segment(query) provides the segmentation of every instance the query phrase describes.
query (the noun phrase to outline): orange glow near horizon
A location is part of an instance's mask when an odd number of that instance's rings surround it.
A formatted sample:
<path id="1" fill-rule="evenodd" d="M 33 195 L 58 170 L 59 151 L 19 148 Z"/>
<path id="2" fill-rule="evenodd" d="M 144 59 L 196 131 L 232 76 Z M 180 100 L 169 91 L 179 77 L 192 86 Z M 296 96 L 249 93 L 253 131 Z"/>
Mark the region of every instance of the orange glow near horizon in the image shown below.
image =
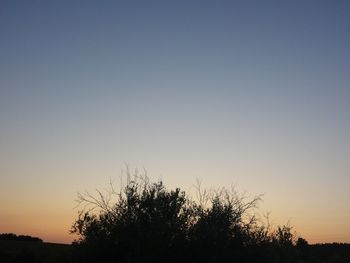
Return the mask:
<path id="1" fill-rule="evenodd" d="M 37 205 L 28 199 L 28 204 L 24 199 L 20 207 L 14 207 L 13 205 L 3 206 L 0 209 L 0 233 L 11 233 L 35 236 L 41 238 L 46 242 L 70 244 L 74 240 L 78 238 L 78 236 L 70 234 L 69 231 L 73 223 L 77 218 L 79 209 L 73 209 L 75 205 L 74 200 L 69 202 L 68 205 L 61 203 L 52 203 L 49 207 Z M 278 202 L 270 197 L 262 203 L 262 207 L 255 212 L 262 214 L 266 211 L 272 211 L 270 220 L 273 226 L 282 225 L 290 221 L 290 224 L 296 232 L 296 237 L 300 236 L 307 239 L 310 244 L 315 243 L 330 243 L 334 242 L 345 243 L 350 243 L 350 237 L 348 233 L 344 232 L 344 229 L 349 229 L 350 226 L 347 220 L 342 221 L 333 216 L 313 217 L 309 217 L 305 211 L 300 215 L 293 214 L 293 209 L 278 208 Z M 41 199 L 41 203 L 45 201 Z M 329 225 L 335 223 L 334 225 Z"/>

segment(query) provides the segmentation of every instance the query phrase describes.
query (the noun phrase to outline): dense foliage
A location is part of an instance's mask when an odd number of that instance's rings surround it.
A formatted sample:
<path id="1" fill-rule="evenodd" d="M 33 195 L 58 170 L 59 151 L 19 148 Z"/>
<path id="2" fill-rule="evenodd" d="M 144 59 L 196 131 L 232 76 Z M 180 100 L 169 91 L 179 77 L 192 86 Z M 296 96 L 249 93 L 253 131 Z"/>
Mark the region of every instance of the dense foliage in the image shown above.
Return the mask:
<path id="1" fill-rule="evenodd" d="M 147 180 L 130 180 L 120 192 L 113 192 L 118 197 L 114 204 L 109 205 L 110 196 L 106 197 L 100 193 L 98 198 L 80 196 L 85 203 L 94 205 L 97 211 L 92 209 L 81 213 L 72 228 L 72 232 L 77 234 L 81 237 L 75 243 L 81 262 L 98 262 L 112 258 L 116 262 L 281 262 L 294 262 L 296 258 L 294 238 L 289 226 L 278 227 L 275 231 L 267 225 L 260 224 L 254 215 L 254 209 L 261 198 L 247 199 L 243 196 L 239 196 L 235 191 L 230 192 L 226 190 L 214 191 L 210 194 L 199 189 L 199 197 L 195 202 L 178 188 L 174 190 L 167 190 L 161 182 L 151 183 Z"/>

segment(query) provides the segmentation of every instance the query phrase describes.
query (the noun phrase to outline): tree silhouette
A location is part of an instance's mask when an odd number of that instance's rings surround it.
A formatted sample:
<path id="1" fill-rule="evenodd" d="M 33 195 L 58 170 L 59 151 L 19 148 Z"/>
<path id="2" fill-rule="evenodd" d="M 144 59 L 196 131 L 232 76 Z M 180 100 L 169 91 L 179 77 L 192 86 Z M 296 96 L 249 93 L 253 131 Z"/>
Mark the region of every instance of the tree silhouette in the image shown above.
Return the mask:
<path id="1" fill-rule="evenodd" d="M 43 242 L 42 239 L 38 238 L 39 237 L 34 237 L 26 235 L 18 235 L 11 233 L 2 233 L 4 234 L 0 234 L 0 240 L 5 240 L 20 241 L 24 241 L 39 242 Z"/>
<path id="2" fill-rule="evenodd" d="M 178 188 L 174 190 L 167 190 L 161 181 L 153 183 L 145 176 L 135 176 L 132 180 L 128 178 L 126 186 L 118 192 L 113 189 L 105 195 L 98 191 L 98 198 L 89 194 L 79 195 L 79 201 L 85 205 L 85 211 L 80 213 L 78 218 L 72 227 L 71 232 L 78 234 L 80 238 L 74 243 L 79 254 L 79 259 L 83 262 L 98 262 L 112 258 L 117 262 L 232 262 L 292 262 L 294 250 L 289 249 L 295 244 L 290 226 L 279 227 L 273 231 L 259 222 L 252 212 L 260 200 L 260 196 L 250 199 L 239 195 L 234 191 L 228 191 L 224 189 L 209 194 L 199 193 L 200 201 L 194 201 Z M 115 203 L 111 202 L 113 194 L 116 198 Z"/>

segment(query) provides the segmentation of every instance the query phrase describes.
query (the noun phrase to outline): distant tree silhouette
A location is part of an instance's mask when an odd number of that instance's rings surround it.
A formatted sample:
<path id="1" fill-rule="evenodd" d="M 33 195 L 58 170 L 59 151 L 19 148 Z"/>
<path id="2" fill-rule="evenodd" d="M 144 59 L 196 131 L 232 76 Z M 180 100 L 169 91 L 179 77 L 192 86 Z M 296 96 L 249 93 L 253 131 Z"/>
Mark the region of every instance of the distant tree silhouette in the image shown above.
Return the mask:
<path id="1" fill-rule="evenodd" d="M 34 237 L 26 235 L 18 235 L 11 233 L 2 233 L 4 234 L 0 234 L 0 240 L 9 240 L 24 241 L 39 242 L 43 242 L 43 240 L 37 237 Z"/>
<path id="2" fill-rule="evenodd" d="M 300 237 L 297 239 L 296 246 L 301 249 L 302 249 L 307 247 L 308 245 L 307 239 L 306 241 L 304 238 Z"/>
<path id="3" fill-rule="evenodd" d="M 74 244 L 82 262 L 100 262 L 112 258 L 117 262 L 243 262 L 294 262 L 294 239 L 289 226 L 278 227 L 274 232 L 267 226 L 261 225 L 254 215 L 253 210 L 260 200 L 260 196 L 249 200 L 233 191 L 222 189 L 213 193 L 201 192 L 197 201 L 191 200 L 185 193 L 178 188 L 174 190 L 167 190 L 161 182 L 151 183 L 146 176 L 134 176 L 133 180 L 129 178 L 126 185 L 119 192 L 114 190 L 105 195 L 98 191 L 98 197 L 89 194 L 79 195 L 79 202 L 85 204 L 85 210 L 79 213 L 79 217 L 73 225 L 71 231 L 80 237 Z M 114 203 L 110 201 L 113 194 L 116 198 Z"/>

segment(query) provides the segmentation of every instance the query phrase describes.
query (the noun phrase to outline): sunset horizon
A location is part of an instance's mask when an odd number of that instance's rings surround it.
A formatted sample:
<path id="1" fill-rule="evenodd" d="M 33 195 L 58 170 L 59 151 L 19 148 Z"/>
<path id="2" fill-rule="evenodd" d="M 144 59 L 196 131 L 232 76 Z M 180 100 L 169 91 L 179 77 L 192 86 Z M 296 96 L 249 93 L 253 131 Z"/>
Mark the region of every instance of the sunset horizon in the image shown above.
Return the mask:
<path id="1" fill-rule="evenodd" d="M 273 226 L 290 225 L 295 236 L 304 238 L 309 244 L 328 243 L 350 243 L 350 15 L 350 2 L 344 1 L 217 1 L 36 1 L 4 0 L 0 5 L 0 232 L 39 237 L 45 242 L 70 244 L 85 235 L 69 234 L 83 207 L 77 205 L 78 193 L 98 194 L 96 188 L 104 192 L 111 180 L 119 188 L 121 177 L 125 178 L 127 169 L 145 171 L 152 182 L 162 181 L 168 190 L 180 189 L 191 195 L 197 180 L 201 180 L 206 190 L 234 186 L 238 193 L 246 193 L 249 197 L 262 195 L 255 214 L 262 220 L 267 213 Z"/>
<path id="2" fill-rule="evenodd" d="M 129 166 L 123 166 L 122 171 L 119 176 L 106 178 L 105 184 L 98 188 L 79 190 L 72 197 L 71 207 L 61 210 L 65 212 L 65 217 L 57 213 L 42 215 L 47 218 L 54 218 L 59 221 L 52 221 L 44 222 L 48 226 L 43 225 L 43 221 L 38 221 L 34 224 L 31 222 L 26 222 L 26 217 L 21 223 L 21 220 L 15 221 L 12 220 L 1 229 L 0 233 L 13 233 L 19 235 L 28 235 L 41 238 L 44 242 L 55 243 L 70 244 L 79 238 L 77 235 L 70 233 L 73 224 L 78 217 L 79 212 L 84 211 L 84 205 L 80 205 L 77 201 L 78 195 L 87 193 L 97 198 L 100 192 L 107 195 L 112 181 L 114 188 L 119 189 L 121 180 L 125 186 L 126 176 L 126 170 L 130 168 Z M 163 180 L 163 176 L 155 177 L 148 173 L 144 167 L 141 171 L 145 171 L 150 180 L 156 182 L 161 180 L 169 190 L 174 190 L 179 187 L 181 190 L 186 192 L 192 199 L 196 199 L 196 184 L 200 181 L 202 185 L 203 189 L 214 191 L 224 188 L 228 190 L 234 189 L 240 195 L 250 198 L 259 196 L 261 199 L 258 203 L 258 205 L 254 212 L 261 223 L 266 224 L 267 217 L 273 228 L 282 225 L 287 225 L 291 226 L 296 238 L 301 237 L 306 239 L 311 244 L 338 243 L 350 243 L 347 236 L 336 236 L 332 233 L 328 233 L 314 227 L 317 222 L 312 221 L 312 217 L 309 222 L 303 222 L 295 219 L 295 217 L 282 215 L 273 211 L 270 204 L 265 201 L 270 200 L 268 193 L 253 193 L 246 189 L 241 189 L 239 183 L 224 185 L 217 185 L 215 189 L 212 184 L 212 186 L 207 185 L 205 181 L 198 177 L 193 179 L 193 183 L 186 188 L 178 186 L 168 187 L 167 182 Z M 140 171 L 136 166 L 132 172 Z M 17 226 L 12 228 L 11 224 Z M 15 228 L 19 226 L 19 230 Z"/>

